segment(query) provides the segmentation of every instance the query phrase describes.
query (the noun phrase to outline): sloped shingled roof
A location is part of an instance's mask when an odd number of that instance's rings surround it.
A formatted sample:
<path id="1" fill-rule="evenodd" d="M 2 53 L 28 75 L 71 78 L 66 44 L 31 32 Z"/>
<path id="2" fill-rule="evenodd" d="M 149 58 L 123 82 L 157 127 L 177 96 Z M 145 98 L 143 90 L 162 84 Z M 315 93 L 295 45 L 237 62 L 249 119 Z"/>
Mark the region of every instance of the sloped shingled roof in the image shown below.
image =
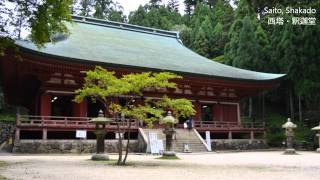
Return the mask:
<path id="1" fill-rule="evenodd" d="M 245 70 L 229 66 L 215 62 L 200 55 L 185 47 L 180 41 L 178 33 L 150 28 L 89 18 L 74 16 L 74 22 L 69 27 L 71 35 L 65 39 L 54 43 L 47 43 L 44 48 L 39 49 L 32 43 L 28 41 L 17 41 L 17 44 L 28 50 L 47 55 L 51 55 L 65 58 L 67 60 L 73 59 L 84 62 L 110 65 L 115 66 L 135 67 L 158 70 L 170 71 L 180 73 L 198 75 L 203 75 L 218 78 L 235 79 L 233 80 L 266 81 L 279 79 L 285 76 L 284 74 L 277 74 L 263 73 Z"/>

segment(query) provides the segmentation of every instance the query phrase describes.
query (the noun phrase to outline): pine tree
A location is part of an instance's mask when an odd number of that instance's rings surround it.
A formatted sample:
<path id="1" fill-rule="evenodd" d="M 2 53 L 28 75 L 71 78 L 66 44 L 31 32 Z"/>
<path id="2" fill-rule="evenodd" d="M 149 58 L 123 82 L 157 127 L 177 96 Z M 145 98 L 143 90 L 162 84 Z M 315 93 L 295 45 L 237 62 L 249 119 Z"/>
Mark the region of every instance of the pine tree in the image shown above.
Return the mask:
<path id="1" fill-rule="evenodd" d="M 94 6 L 95 12 L 93 13 L 93 17 L 101 19 L 107 19 L 108 15 L 109 14 L 111 10 L 112 0 L 98 0 L 94 1 Z"/>
<path id="2" fill-rule="evenodd" d="M 259 24 L 255 32 L 255 36 L 259 45 L 258 47 L 259 59 L 261 63 L 261 67 L 260 70 L 263 71 L 268 72 L 270 68 L 270 65 L 268 65 L 270 62 L 270 53 L 269 45 L 270 43 L 267 35 L 261 25 Z"/>
<path id="3" fill-rule="evenodd" d="M 80 12 L 79 15 L 82 16 L 90 16 L 90 15 L 92 11 L 93 2 L 95 1 L 92 0 L 81 0 L 80 3 L 80 9 L 79 7 Z"/>
<path id="4" fill-rule="evenodd" d="M 167 5 L 170 10 L 172 11 L 179 12 L 179 1 L 177 0 L 169 0 L 168 3 L 168 5 Z"/>
<path id="5" fill-rule="evenodd" d="M 162 0 L 151 0 L 149 1 L 150 7 L 150 9 L 155 8 L 159 8 L 160 6 L 160 2 L 161 4 Z"/>
<path id="6" fill-rule="evenodd" d="M 246 16 L 252 16 L 256 17 L 256 14 L 254 10 L 249 2 L 249 0 L 239 0 L 239 1 L 236 11 L 236 17 L 242 19 Z"/>
<path id="7" fill-rule="evenodd" d="M 197 53 L 204 56 L 208 56 L 210 50 L 208 46 L 209 42 L 207 38 L 206 39 L 206 34 L 204 30 L 200 27 L 194 42 L 193 47 Z"/>
<path id="8" fill-rule="evenodd" d="M 211 57 L 212 55 L 212 44 L 213 36 L 212 38 L 213 32 L 213 30 L 210 18 L 207 16 L 206 16 L 204 21 L 202 22 L 200 27 L 196 35 L 194 43 L 192 47 L 193 47 L 196 52 L 206 57 Z"/>
<path id="9" fill-rule="evenodd" d="M 305 26 L 301 38 L 304 42 L 300 45 L 304 48 L 301 52 L 300 66 L 303 66 L 302 72 L 303 71 L 301 79 L 296 86 L 298 94 L 305 97 L 307 101 L 307 106 L 311 109 L 315 109 L 319 108 L 318 103 L 320 100 L 320 93 L 319 95 L 320 87 L 320 62 L 319 64 L 320 50 L 319 52 L 320 44 L 319 46 L 320 38 L 319 36 L 320 32 L 320 26 Z"/>
<path id="10" fill-rule="evenodd" d="M 225 59 L 225 63 L 229 65 L 233 65 L 236 57 L 237 50 L 238 48 L 240 31 L 243 25 L 243 23 L 241 19 L 236 19 L 232 26 L 228 35 L 229 41 L 226 45 L 225 48 L 224 53 Z"/>
<path id="11" fill-rule="evenodd" d="M 234 66 L 241 68 L 252 70 L 258 70 L 258 71 L 262 69 L 261 64 L 261 62 L 259 58 L 259 45 L 257 40 L 255 37 L 255 33 L 251 18 L 248 16 L 246 16 L 243 21 L 243 25 L 240 32 L 239 37 L 238 47 L 234 58 L 233 65 Z"/>
<path id="12" fill-rule="evenodd" d="M 124 23 L 126 21 L 126 17 L 123 13 L 123 11 L 119 11 L 117 10 L 111 9 L 108 15 L 108 20 L 113 21 L 120 22 Z"/>
<path id="13" fill-rule="evenodd" d="M 234 19 L 234 14 L 233 9 L 228 2 L 226 4 L 223 0 L 219 0 L 215 2 L 215 4 L 212 16 L 214 29 L 213 40 L 214 45 L 213 46 L 213 57 L 215 57 L 220 56 L 224 54 L 224 48 L 228 40 L 228 33 Z"/>
<path id="14" fill-rule="evenodd" d="M 212 45 L 212 57 L 214 58 L 218 56 L 220 56 L 224 54 L 224 47 L 226 42 L 225 39 L 226 38 L 225 35 L 226 33 L 223 32 L 223 27 L 221 23 L 219 21 L 215 26 L 213 30 Z"/>
<path id="15" fill-rule="evenodd" d="M 144 26 L 149 26 L 147 17 L 147 13 L 146 9 L 142 6 L 140 5 L 137 10 L 130 13 L 129 18 L 129 23 L 132 24 Z"/>
<path id="16" fill-rule="evenodd" d="M 194 11 L 196 9 L 196 5 L 199 4 L 203 4 L 204 0 L 184 0 L 184 5 L 185 3 L 186 10 L 185 10 L 188 15 L 191 15 Z"/>
<path id="17" fill-rule="evenodd" d="M 134 24 L 150 27 L 162 29 L 169 30 L 175 25 L 180 24 L 182 23 L 182 19 L 180 14 L 178 12 L 172 11 L 166 6 L 162 5 L 156 8 L 146 9 L 150 7 L 145 6 L 145 7 L 140 6 L 136 11 L 132 12 L 129 16 L 129 23 Z"/>

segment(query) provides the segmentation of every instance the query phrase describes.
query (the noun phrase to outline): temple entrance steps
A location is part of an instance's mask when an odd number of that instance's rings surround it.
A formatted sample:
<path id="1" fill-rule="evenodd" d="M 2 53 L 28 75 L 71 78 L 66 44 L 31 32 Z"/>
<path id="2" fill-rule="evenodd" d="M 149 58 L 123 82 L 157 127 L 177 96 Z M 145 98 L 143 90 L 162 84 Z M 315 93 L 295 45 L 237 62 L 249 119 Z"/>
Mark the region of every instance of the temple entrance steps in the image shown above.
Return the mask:
<path id="1" fill-rule="evenodd" d="M 175 135 L 173 135 L 173 148 L 175 152 L 184 152 L 184 147 L 186 144 L 189 148 L 189 152 L 208 152 L 208 150 L 202 138 L 195 129 L 187 130 L 189 129 L 175 129 L 176 131 Z M 165 145 L 165 136 L 163 132 L 162 133 L 163 129 L 142 129 L 142 130 L 144 134 L 148 139 L 150 131 L 151 133 L 156 133 L 159 140 L 163 140 L 164 147 Z"/>

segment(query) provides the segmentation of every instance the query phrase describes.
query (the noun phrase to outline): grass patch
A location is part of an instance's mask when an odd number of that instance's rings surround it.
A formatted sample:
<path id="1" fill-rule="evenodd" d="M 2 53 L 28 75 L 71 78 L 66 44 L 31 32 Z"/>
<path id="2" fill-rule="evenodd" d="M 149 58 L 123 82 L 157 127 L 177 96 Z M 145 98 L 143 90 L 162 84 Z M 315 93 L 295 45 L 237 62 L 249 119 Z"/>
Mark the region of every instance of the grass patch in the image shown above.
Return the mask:
<path id="1" fill-rule="evenodd" d="M 4 168 L 4 167 L 8 166 L 8 163 L 4 161 L 0 161 L 0 169 Z M 7 180 L 7 178 L 1 175 L 0 176 L 0 180 Z"/>
<path id="2" fill-rule="evenodd" d="M 0 168 L 6 167 L 8 165 L 7 162 L 3 161 L 0 161 Z"/>
<path id="3" fill-rule="evenodd" d="M 155 158 L 155 159 L 166 160 L 180 160 L 180 158 L 176 156 L 163 156 L 159 157 Z"/>

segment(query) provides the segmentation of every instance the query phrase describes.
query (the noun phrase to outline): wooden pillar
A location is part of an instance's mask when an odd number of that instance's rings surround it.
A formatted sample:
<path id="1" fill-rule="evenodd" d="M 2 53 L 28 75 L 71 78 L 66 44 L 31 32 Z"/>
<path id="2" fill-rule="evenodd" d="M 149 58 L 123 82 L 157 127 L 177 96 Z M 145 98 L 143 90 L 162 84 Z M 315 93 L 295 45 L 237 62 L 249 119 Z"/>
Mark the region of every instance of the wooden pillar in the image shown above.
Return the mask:
<path id="1" fill-rule="evenodd" d="M 88 101 L 84 100 L 80 103 L 74 103 L 73 106 L 73 116 L 76 117 L 87 117 L 87 102 Z"/>
<path id="2" fill-rule="evenodd" d="M 254 132 L 252 130 L 250 133 L 250 139 L 253 140 L 254 140 Z"/>
<path id="3" fill-rule="evenodd" d="M 40 107 L 41 111 L 40 109 L 40 115 L 43 116 L 50 116 L 51 114 L 51 95 L 45 93 L 41 95 L 40 102 L 41 100 L 40 105 L 41 105 Z"/>
<path id="4" fill-rule="evenodd" d="M 224 121 L 223 112 L 223 105 L 219 103 L 217 103 L 218 109 L 218 117 L 219 121 Z"/>
<path id="5" fill-rule="evenodd" d="M 43 140 L 47 140 L 47 129 L 45 128 L 43 128 L 42 133 L 42 138 Z"/>
<path id="6" fill-rule="evenodd" d="M 20 128 L 17 127 L 21 124 L 21 121 L 19 111 L 16 116 L 16 121 L 15 136 L 15 140 L 19 141 L 20 139 Z"/>
<path id="7" fill-rule="evenodd" d="M 16 126 L 15 133 L 15 141 L 19 141 L 20 139 L 20 128 L 17 128 Z"/>
<path id="8" fill-rule="evenodd" d="M 238 124 L 241 124 L 241 120 L 240 107 L 239 103 L 237 103 L 237 120 Z"/>
<path id="9" fill-rule="evenodd" d="M 195 118 L 194 116 L 194 121 L 201 121 L 201 105 L 199 101 L 194 101 L 196 102 L 193 102 L 194 107 L 196 111 Z"/>
<path id="10" fill-rule="evenodd" d="M 232 132 L 230 130 L 228 133 L 228 139 L 230 139 L 231 141 L 232 137 Z"/>

